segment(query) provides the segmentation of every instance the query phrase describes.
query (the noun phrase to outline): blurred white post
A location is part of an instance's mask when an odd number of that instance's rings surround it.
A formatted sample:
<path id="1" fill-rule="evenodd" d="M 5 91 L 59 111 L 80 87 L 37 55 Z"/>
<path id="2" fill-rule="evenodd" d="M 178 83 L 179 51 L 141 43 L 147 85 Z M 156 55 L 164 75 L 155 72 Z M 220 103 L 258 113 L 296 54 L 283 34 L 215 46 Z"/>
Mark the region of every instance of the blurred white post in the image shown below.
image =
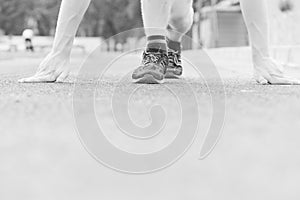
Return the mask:
<path id="1" fill-rule="evenodd" d="M 213 16 L 212 21 L 212 32 L 213 36 L 212 34 L 213 42 L 213 47 L 216 47 L 217 45 L 217 41 L 218 43 L 217 39 L 219 34 L 218 28 L 218 25 L 217 10 L 216 11 L 217 0 L 211 0 L 211 4 Z"/>
<path id="2" fill-rule="evenodd" d="M 200 19 L 201 15 L 201 11 L 202 1 L 204 0 L 198 0 L 197 3 L 195 12 L 194 17 L 194 23 L 192 27 L 192 33 L 193 41 L 194 41 L 192 45 L 192 49 L 199 49 L 201 46 L 200 33 L 200 29 L 201 25 L 200 24 L 201 20 Z"/>

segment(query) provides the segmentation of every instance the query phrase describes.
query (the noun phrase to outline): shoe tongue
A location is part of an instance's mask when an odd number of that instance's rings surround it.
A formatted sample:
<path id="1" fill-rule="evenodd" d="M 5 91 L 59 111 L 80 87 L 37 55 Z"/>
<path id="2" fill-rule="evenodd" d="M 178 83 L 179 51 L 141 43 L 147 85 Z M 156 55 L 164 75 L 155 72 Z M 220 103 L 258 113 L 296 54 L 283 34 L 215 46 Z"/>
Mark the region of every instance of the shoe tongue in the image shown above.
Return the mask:
<path id="1" fill-rule="evenodd" d="M 149 53 L 158 53 L 165 54 L 168 52 L 166 50 L 153 48 L 147 48 L 146 52 Z"/>
<path id="2" fill-rule="evenodd" d="M 167 44 L 169 49 L 175 52 L 181 52 L 182 47 L 180 42 L 175 41 L 168 39 Z"/>
<path id="3" fill-rule="evenodd" d="M 181 52 L 182 51 L 178 51 L 171 49 L 169 49 L 168 52 L 171 53 L 176 54 L 180 54 Z"/>

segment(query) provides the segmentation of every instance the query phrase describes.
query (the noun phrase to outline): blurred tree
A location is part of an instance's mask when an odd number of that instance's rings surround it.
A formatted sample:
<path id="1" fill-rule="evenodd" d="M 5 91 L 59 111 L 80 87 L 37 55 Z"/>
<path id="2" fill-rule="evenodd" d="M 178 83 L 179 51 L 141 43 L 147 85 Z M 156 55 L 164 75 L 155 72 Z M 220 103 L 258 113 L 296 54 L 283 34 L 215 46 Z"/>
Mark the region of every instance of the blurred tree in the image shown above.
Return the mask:
<path id="1" fill-rule="evenodd" d="M 140 0 L 93 0 L 78 31 L 78 35 L 83 36 L 100 36 L 107 38 L 123 31 L 142 26 L 142 21 L 140 5 Z M 60 4 L 62 0 L 0 0 L 0 29 L 4 30 L 5 34 L 21 34 L 25 28 L 32 28 L 40 35 L 53 35 L 55 27 Z M 202 7 L 211 5 L 214 2 L 218 2 L 222 0 L 195 0 L 195 11 Z"/>
<path id="2" fill-rule="evenodd" d="M 54 27 L 58 11 L 59 5 L 60 0 L 0 0 L 0 28 L 4 30 L 6 34 L 19 34 L 26 28 L 30 28 L 35 29 L 41 35 L 48 35 Z"/>
<path id="3" fill-rule="evenodd" d="M 3 29 L 6 34 L 20 34 L 26 28 L 32 28 L 40 35 L 50 35 L 54 33 L 55 26 L 61 0 L 0 0 L 0 29 Z M 78 34 L 85 36 L 102 36 L 106 38 L 128 29 L 141 26 L 142 24 L 140 9 L 140 0 L 93 0 L 89 8 L 83 21 Z"/>
<path id="4" fill-rule="evenodd" d="M 288 0 L 281 0 L 279 3 L 279 8 L 281 11 L 282 12 L 289 12 L 293 10 L 294 6 L 292 1 Z"/>
<path id="5" fill-rule="evenodd" d="M 91 36 L 97 36 L 101 35 L 102 37 L 107 38 L 111 36 L 124 31 L 130 29 L 142 26 L 142 21 L 140 7 L 140 0 L 93 0 L 89 9 L 88 10 L 80 28 L 79 34 L 83 34 Z"/>
<path id="6" fill-rule="evenodd" d="M 28 9 L 26 14 L 27 18 L 27 22 L 28 24 L 28 19 L 34 19 L 36 20 L 36 24 L 39 35 L 49 35 L 54 33 L 54 31 L 57 19 L 60 4 L 60 0 L 26 0 L 32 2 L 32 7 Z M 30 26 L 29 24 L 26 25 Z M 23 1 L 25 0 L 20 0 Z"/>
<path id="7" fill-rule="evenodd" d="M 17 32 L 21 32 L 24 21 L 24 9 L 23 4 L 19 4 L 19 0 L 0 0 L 0 28 L 4 30 L 5 34 L 13 34 Z"/>

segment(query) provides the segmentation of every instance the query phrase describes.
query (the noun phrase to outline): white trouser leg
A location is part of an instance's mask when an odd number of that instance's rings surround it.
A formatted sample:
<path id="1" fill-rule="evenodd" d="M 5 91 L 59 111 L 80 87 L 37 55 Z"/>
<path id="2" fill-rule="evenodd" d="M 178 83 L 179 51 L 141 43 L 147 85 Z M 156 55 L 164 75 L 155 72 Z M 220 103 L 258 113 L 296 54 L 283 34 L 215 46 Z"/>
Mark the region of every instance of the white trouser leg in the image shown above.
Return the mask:
<path id="1" fill-rule="evenodd" d="M 264 57 L 270 57 L 269 40 L 269 26 L 267 14 L 267 8 L 266 1 L 264 0 L 241 0 L 241 4 L 245 21 L 246 23 L 249 35 L 254 58 L 257 56 Z"/>
<path id="2" fill-rule="evenodd" d="M 27 78 L 20 80 L 20 82 L 39 82 L 57 81 L 62 81 L 69 75 L 69 70 L 66 68 L 69 62 L 73 43 L 74 39 L 80 23 L 90 3 L 90 0 L 63 0 L 60 9 L 54 41 L 53 46 L 51 51 L 41 63 L 37 72 L 33 77 Z"/>
<path id="3" fill-rule="evenodd" d="M 267 13 L 267 5 L 266 0 L 240 0 L 243 13 L 250 39 L 252 50 L 254 69 L 255 78 L 259 83 L 266 84 L 268 83 L 273 84 L 299 84 L 299 81 L 291 78 L 286 77 L 283 72 L 283 68 L 281 65 L 271 58 L 270 52 L 269 41 L 269 25 Z"/>
<path id="4" fill-rule="evenodd" d="M 173 0 L 141 0 L 142 8 L 143 20 L 145 31 L 146 36 L 149 37 L 147 36 L 159 35 L 166 36 L 167 32 L 166 29 L 168 25 L 170 14 L 171 9 L 173 2 Z"/>
<path id="5" fill-rule="evenodd" d="M 62 3 L 59 14 L 55 36 L 55 37 L 52 50 L 52 54 L 61 54 L 65 56 L 70 56 L 71 51 L 74 39 L 80 23 L 90 3 L 90 0 L 63 0 Z"/>
<path id="6" fill-rule="evenodd" d="M 171 40 L 180 42 L 183 36 L 184 35 L 189 31 L 193 23 L 193 19 L 194 13 L 192 5 L 193 5 L 193 1 L 191 0 L 174 0 L 174 2 L 171 9 L 171 14 L 169 24 L 171 26 L 173 31 L 169 31 L 168 36 Z"/>

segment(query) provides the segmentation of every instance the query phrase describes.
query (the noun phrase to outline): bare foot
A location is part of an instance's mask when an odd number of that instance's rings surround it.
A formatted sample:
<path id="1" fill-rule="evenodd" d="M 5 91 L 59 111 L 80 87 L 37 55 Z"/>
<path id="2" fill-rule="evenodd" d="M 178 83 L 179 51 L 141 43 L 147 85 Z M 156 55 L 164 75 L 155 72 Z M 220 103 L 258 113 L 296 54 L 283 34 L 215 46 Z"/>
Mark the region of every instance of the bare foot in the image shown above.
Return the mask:
<path id="1" fill-rule="evenodd" d="M 33 76 L 26 78 L 20 79 L 19 82 L 22 83 L 37 83 L 56 82 L 64 82 L 67 78 L 69 76 L 70 70 L 68 66 L 69 62 L 69 57 L 67 56 L 54 55 L 51 53 L 49 53 L 40 64 L 37 71 Z"/>
<path id="2" fill-rule="evenodd" d="M 263 58 L 258 60 L 254 61 L 254 77 L 258 83 L 263 84 L 284 85 L 300 85 L 300 80 L 298 79 L 289 77 L 284 74 L 284 71 L 283 66 L 273 59 L 271 58 Z"/>

